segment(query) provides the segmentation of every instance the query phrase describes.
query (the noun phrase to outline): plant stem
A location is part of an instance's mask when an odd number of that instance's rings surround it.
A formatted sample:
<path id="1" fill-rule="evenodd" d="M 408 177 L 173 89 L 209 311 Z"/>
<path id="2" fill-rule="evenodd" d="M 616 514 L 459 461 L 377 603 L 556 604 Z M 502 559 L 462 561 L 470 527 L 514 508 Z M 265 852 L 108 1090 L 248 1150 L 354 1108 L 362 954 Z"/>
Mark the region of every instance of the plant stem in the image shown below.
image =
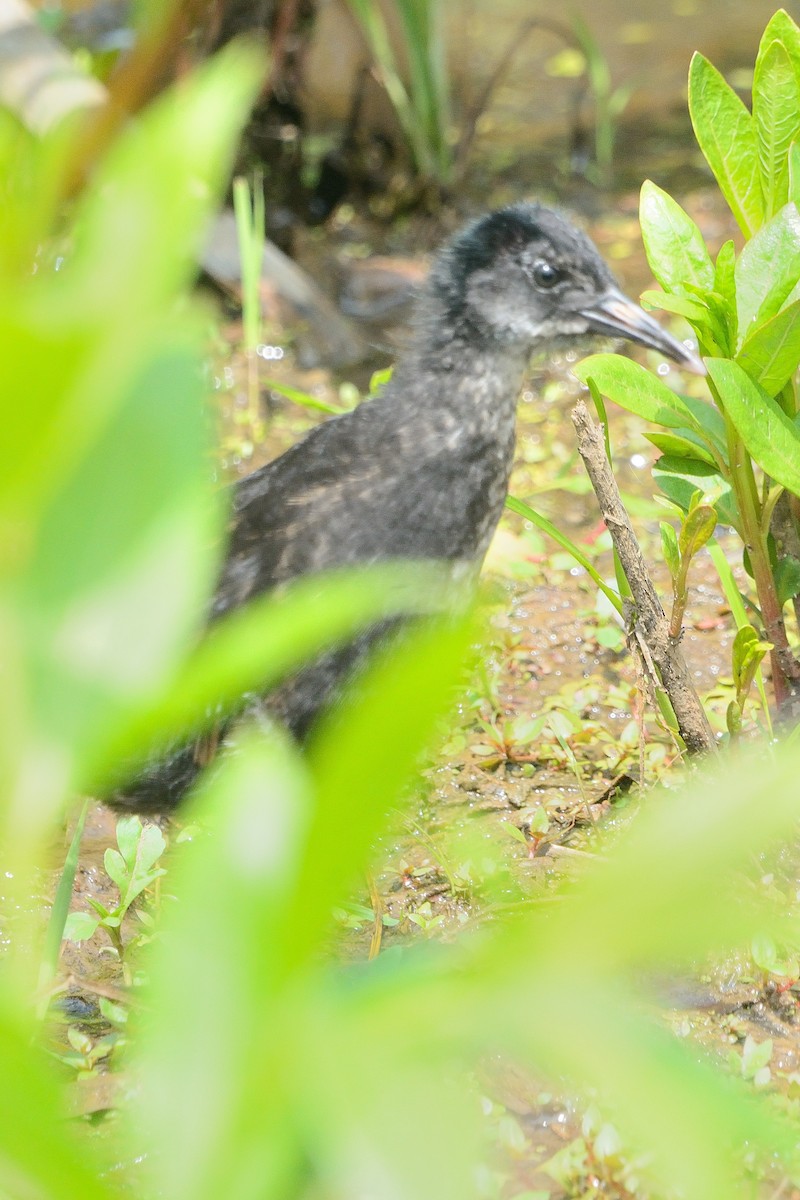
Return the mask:
<path id="1" fill-rule="evenodd" d="M 710 385 L 715 402 L 725 418 L 731 481 L 740 515 L 743 540 L 748 551 L 767 640 L 771 643 L 772 683 L 776 706 L 780 711 L 791 695 L 791 683 L 800 679 L 800 671 L 789 646 L 781 607 L 767 550 L 766 534 L 762 529 L 761 510 L 751 460 L 742 441 L 725 411 L 724 403 L 714 386 Z"/>

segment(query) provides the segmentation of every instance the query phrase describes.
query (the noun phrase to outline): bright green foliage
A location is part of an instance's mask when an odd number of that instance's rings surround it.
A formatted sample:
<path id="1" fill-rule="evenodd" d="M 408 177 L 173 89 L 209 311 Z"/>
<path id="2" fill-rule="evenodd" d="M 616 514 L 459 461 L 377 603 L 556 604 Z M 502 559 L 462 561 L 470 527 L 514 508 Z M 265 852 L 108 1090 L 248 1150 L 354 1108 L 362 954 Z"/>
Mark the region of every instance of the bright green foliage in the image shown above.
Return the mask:
<path id="1" fill-rule="evenodd" d="M 234 51 L 183 83 L 125 133 L 77 209 L 74 244 L 58 272 L 43 260 L 36 274 L 2 243 L 8 228 L 33 230 L 48 246 L 53 229 L 43 216 L 58 189 L 34 146 L 27 145 L 29 177 L 52 182 L 46 198 L 0 233 L 2 362 L 7 470 L 0 485 L 0 525 L 5 543 L 0 584 L 0 814 L 12 947 L 0 978 L 0 1192 L 12 1200 L 163 1196 L 175 1200 L 306 1200 L 311 1196 L 478 1196 L 481 1110 L 464 1068 L 501 1054 L 560 1086 L 591 1094 L 636 1152 L 646 1153 L 653 1192 L 728 1199 L 751 1194 L 736 1156 L 761 1152 L 794 1179 L 796 1134 L 753 1089 L 769 1051 L 751 1047 L 733 1081 L 651 1019 L 642 981 L 696 964 L 706 954 L 760 940 L 760 961 L 777 964 L 794 931 L 768 889 L 742 887 L 742 875 L 795 832 L 798 747 L 740 760 L 718 775 L 706 770 L 684 793 L 655 796 L 633 832 L 554 904 L 494 918 L 472 936 L 347 966 L 330 959 L 331 912 L 357 880 L 389 810 L 401 801 L 438 718 L 446 711 L 476 624 L 455 615 L 410 633 L 406 649 L 377 664 L 347 709 L 332 715 L 304 760 L 279 739 L 248 731 L 194 800 L 203 829 L 175 861 L 169 920 L 153 944 L 147 1001 L 132 1020 L 130 1074 L 136 1085 L 109 1126 L 115 1172 L 103 1171 L 86 1130 L 64 1121 L 60 1085 L 34 1047 L 30 1010 L 36 982 L 30 955 L 32 867 L 41 864 L 72 786 L 112 776 L 121 753 L 136 759 L 247 688 L 261 687 L 364 624 L 394 612 L 453 606 L 437 574 L 390 570 L 303 584 L 222 621 L 201 641 L 221 516 L 209 496 L 200 374 L 203 347 L 188 290 L 196 248 L 258 78 L 252 63 Z M 617 375 L 598 357 L 591 368 L 609 389 L 632 386 L 635 404 L 667 422 L 677 451 L 720 473 L 728 419 L 706 402 L 680 398 L 635 370 Z M 128 903 L 156 874 L 160 837 L 129 819 L 105 863 Z M 703 541 L 710 520 L 694 489 L 686 505 L 693 515 L 669 550 L 673 564 Z M 73 1035 L 76 1050 L 90 1068 L 98 1048 Z M 752 663 L 743 647 L 738 683 L 745 687 Z M 615 1140 L 599 1119 L 595 1146 Z"/>
<path id="2" fill-rule="evenodd" d="M 696 225 L 667 193 L 650 181 L 646 181 L 641 188 L 641 218 L 644 244 L 656 278 L 667 293 L 692 296 L 687 290 L 689 284 L 706 291 L 714 287 L 714 268 L 700 231 Z"/>
<path id="3" fill-rule="evenodd" d="M 782 9 L 770 21 L 761 40 L 754 76 L 752 116 L 714 67 L 698 54 L 692 60 L 689 83 L 690 108 L 697 140 L 747 240 L 737 259 L 733 241 L 723 245 L 713 265 L 698 227 L 671 197 L 649 180 L 642 187 L 640 217 L 649 264 L 664 292 L 645 292 L 643 302 L 683 317 L 693 328 L 708 367 L 712 404 L 677 396 L 647 372 L 602 355 L 585 360 L 577 373 L 620 405 L 671 431 L 649 437 L 664 453 L 655 474 L 666 496 L 687 513 L 697 487 L 712 499 L 721 520 L 734 526 L 748 550 L 746 565 L 753 574 L 767 634 L 779 655 L 773 662 L 777 699 L 786 698 L 780 663 L 790 659 L 780 611 L 800 575 L 792 558 L 777 559 L 769 523 L 782 489 L 800 496 L 800 434 L 795 420 L 798 409 L 794 379 L 800 360 L 800 213 L 798 209 L 800 170 L 800 30 Z M 758 487 L 754 471 L 764 475 L 763 487 Z"/>
<path id="4" fill-rule="evenodd" d="M 120 819 L 117 825 L 117 837 L 118 849 L 108 848 L 105 853 L 104 864 L 107 873 L 119 890 L 119 902 L 111 911 L 95 898 L 89 896 L 89 903 L 95 912 L 75 911 L 68 916 L 63 935 L 71 941 L 80 941 L 90 938 L 101 925 L 109 934 L 121 958 L 123 951 L 123 944 L 119 931 L 124 918 L 134 900 L 166 872 L 163 868 L 154 868 L 166 847 L 164 836 L 158 826 L 153 824 L 143 825 L 137 815 Z"/>
<path id="5" fill-rule="evenodd" d="M 763 223 L 765 209 L 759 170 L 759 148 L 754 119 L 743 103 L 717 70 L 701 54 L 696 53 L 692 60 L 689 77 L 689 108 L 696 137 L 726 199 L 743 232 L 749 236 Z"/>
<path id="6" fill-rule="evenodd" d="M 774 480 L 795 494 L 800 494 L 800 431 L 771 396 L 751 380 L 739 364 L 729 360 L 708 358 L 707 363 L 710 377 L 723 399 L 725 411 L 751 455 Z"/>

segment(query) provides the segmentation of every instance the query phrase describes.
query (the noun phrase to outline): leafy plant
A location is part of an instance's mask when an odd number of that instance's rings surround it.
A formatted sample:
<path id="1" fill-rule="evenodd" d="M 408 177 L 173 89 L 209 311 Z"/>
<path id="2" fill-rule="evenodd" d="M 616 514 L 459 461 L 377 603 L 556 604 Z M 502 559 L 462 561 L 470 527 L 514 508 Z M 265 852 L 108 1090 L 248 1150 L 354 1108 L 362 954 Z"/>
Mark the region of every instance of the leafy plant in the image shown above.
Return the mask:
<path id="1" fill-rule="evenodd" d="M 159 827 L 149 823 L 144 825 L 136 815 L 118 820 L 116 832 L 118 849 L 107 848 L 104 858 L 106 872 L 119 890 L 119 902 L 111 911 L 94 897 L 88 896 L 87 901 L 94 912 L 76 911 L 69 914 L 63 934 L 69 940 L 78 942 L 92 937 L 98 928 L 102 928 L 108 935 L 121 961 L 124 957 L 125 949 L 121 935 L 122 921 L 136 898 L 147 888 L 166 873 L 164 869 L 154 867 L 167 845 Z"/>
<path id="2" fill-rule="evenodd" d="M 738 533 L 745 549 L 744 565 L 753 578 L 766 639 L 770 643 L 773 687 L 779 707 L 800 684 L 800 667 L 789 646 L 783 615 L 784 604 L 800 594 L 797 517 L 800 510 L 800 438 L 794 377 L 800 358 L 800 215 L 797 208 L 800 153 L 800 110 L 794 105 L 800 83 L 800 30 L 782 9 L 770 21 L 761 40 L 754 77 L 752 115 L 711 64 L 699 54 L 693 57 L 689 80 L 690 110 L 697 140 L 747 241 L 739 256 L 728 241 L 713 261 L 698 228 L 672 197 L 650 181 L 642 186 L 640 217 L 645 246 L 652 271 L 664 291 L 644 293 L 643 301 L 684 318 L 692 326 L 707 364 L 710 401 L 675 394 L 666 384 L 632 362 L 606 355 L 593 356 L 579 365 L 578 375 L 617 403 L 668 431 L 650 437 L 663 452 L 655 475 L 667 499 L 691 519 L 698 491 Z"/>

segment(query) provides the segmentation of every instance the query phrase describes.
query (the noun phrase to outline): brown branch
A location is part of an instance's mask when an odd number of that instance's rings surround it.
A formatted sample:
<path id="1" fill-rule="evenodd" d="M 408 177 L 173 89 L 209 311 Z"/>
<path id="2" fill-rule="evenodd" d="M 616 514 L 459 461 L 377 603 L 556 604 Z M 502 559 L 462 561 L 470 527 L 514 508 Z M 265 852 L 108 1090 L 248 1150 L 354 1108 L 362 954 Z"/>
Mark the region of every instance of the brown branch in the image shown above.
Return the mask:
<path id="1" fill-rule="evenodd" d="M 624 507 L 607 458 L 601 430 L 592 419 L 584 402 L 580 400 L 571 415 L 578 435 L 578 448 L 597 497 L 603 519 L 609 531 L 632 593 L 635 609 L 629 643 L 639 657 L 646 675 L 654 686 L 663 688 L 672 704 L 680 734 L 689 752 L 695 754 L 715 751 L 716 746 L 711 728 L 691 680 L 678 638 L 670 638 L 668 622 L 649 575 L 643 555 Z"/>

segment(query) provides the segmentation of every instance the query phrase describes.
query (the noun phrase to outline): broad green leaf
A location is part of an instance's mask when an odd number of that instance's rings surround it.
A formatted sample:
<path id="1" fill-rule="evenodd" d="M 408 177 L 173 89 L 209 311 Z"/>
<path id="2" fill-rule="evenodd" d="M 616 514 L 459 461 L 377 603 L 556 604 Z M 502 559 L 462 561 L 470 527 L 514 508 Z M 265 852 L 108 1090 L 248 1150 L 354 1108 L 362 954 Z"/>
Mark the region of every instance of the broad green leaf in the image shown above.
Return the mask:
<path id="1" fill-rule="evenodd" d="M 750 378 L 739 364 L 724 359 L 709 359 L 707 363 L 709 374 L 719 393 L 723 406 L 750 454 L 766 473 L 793 493 L 800 496 L 800 432 L 772 397 Z"/>
<path id="2" fill-rule="evenodd" d="M 219 499 L 210 489 L 206 461 L 206 424 L 198 357 L 190 341 L 182 347 L 173 326 L 170 347 L 154 347 L 148 368 L 129 383 L 127 399 L 79 468 L 56 494 L 44 515 L 29 568 L 18 589 L 31 666 L 31 698 L 38 735 L 53 745 L 71 746 L 74 755 L 95 754 L 139 708 L 158 696 L 196 635 L 215 576 L 221 529 Z"/>
<path id="3" fill-rule="evenodd" d="M 7 404 L 0 434 L 0 454 L 7 465 L 0 479 L 0 496 L 9 491 L 27 517 L 56 488 L 122 402 L 130 374 L 140 369 L 150 341 L 160 338 L 176 294 L 196 272 L 196 255 L 232 159 L 237 131 L 246 118 L 262 70 L 253 55 L 237 47 L 226 51 L 168 92 L 125 128 L 73 213 L 74 244 L 64 270 L 39 272 L 0 306 L 0 335 L 4 348 L 0 363 L 0 394 L 26 399 Z"/>
<path id="4" fill-rule="evenodd" d="M 780 41 L 768 40 L 770 32 L 768 25 L 756 63 L 753 87 L 753 116 L 758 137 L 760 167 L 766 219 L 770 218 L 787 202 L 789 186 L 788 171 L 788 149 L 800 132 L 800 78 L 786 48 Z"/>
<path id="5" fill-rule="evenodd" d="M 330 712 L 316 729 L 309 748 L 309 764 L 318 797 L 290 911 L 280 925 L 279 935 L 284 967 L 289 971 L 317 953 L 327 925 L 331 905 L 340 899 L 344 872 L 350 864 L 350 879 L 354 881 L 382 826 L 387 805 L 398 804 L 428 744 L 436 721 L 447 712 L 453 698 L 453 688 L 478 632 L 474 617 L 432 622 L 379 655 L 366 677 L 353 688 L 349 702 Z"/>
<path id="6" fill-rule="evenodd" d="M 701 434 L 707 443 L 715 448 L 724 459 L 727 452 L 727 437 L 724 419 L 721 414 L 713 404 L 705 400 L 686 395 L 682 397 L 684 405 L 692 413 L 694 430 Z"/>
<path id="7" fill-rule="evenodd" d="M 105 852 L 104 857 L 104 869 L 109 877 L 117 886 L 121 894 L 124 890 L 129 876 L 129 872 L 123 855 L 112 847 L 108 847 Z"/>
<path id="8" fill-rule="evenodd" d="M 699 490 L 705 502 L 713 505 L 717 512 L 719 523 L 737 528 L 740 524 L 734 498 L 730 486 L 712 473 L 704 465 L 698 470 L 698 461 L 664 456 L 653 466 L 653 478 L 665 496 L 684 513 L 688 513 Z"/>
<path id="9" fill-rule="evenodd" d="M 647 290 L 641 294 L 640 299 L 645 308 L 655 308 L 681 316 L 695 324 L 701 324 L 708 323 L 709 315 L 707 307 L 698 300 L 682 295 L 678 295 L 652 290 Z"/>
<path id="10" fill-rule="evenodd" d="M 65 922 L 63 935 L 66 940 L 77 942 L 87 940 L 93 936 L 100 923 L 100 917 L 84 911 L 76 911 L 69 914 Z"/>
<path id="11" fill-rule="evenodd" d="M 745 246 L 736 264 L 735 274 L 738 318 L 738 333 L 740 346 L 755 329 L 777 313 L 789 297 L 800 279 L 800 212 L 794 204 L 790 203 L 756 233 Z"/>
<path id="12" fill-rule="evenodd" d="M 95 746 L 96 753 L 82 782 L 90 790 L 106 791 L 114 783 L 124 782 L 143 759 L 185 743 L 188 734 L 207 725 L 221 709 L 234 709 L 245 691 L 263 691 L 326 649 L 342 644 L 363 629 L 399 614 L 410 616 L 459 610 L 465 599 L 464 585 L 453 583 L 448 564 L 403 562 L 340 570 L 298 580 L 277 594 L 264 595 L 217 620 L 175 677 L 169 694 L 131 720 L 110 747 Z"/>
<path id="13" fill-rule="evenodd" d="M 640 201 L 640 221 L 644 245 L 652 272 L 666 292 L 682 295 L 685 283 L 692 283 L 701 289 L 710 290 L 714 283 L 714 268 L 701 233 L 696 224 L 670 195 L 648 179 L 642 186 Z"/>
<path id="14" fill-rule="evenodd" d="M 725 352 L 726 356 L 732 354 L 737 344 L 738 324 L 735 277 L 736 253 L 734 241 L 730 240 L 723 244 L 718 253 L 715 265 L 714 293 L 720 297 L 724 314 L 724 322 L 727 333 Z"/>
<path id="15" fill-rule="evenodd" d="M 673 428 L 695 427 L 695 418 L 682 399 L 669 389 L 667 385 L 641 365 L 615 354 L 596 354 L 583 360 L 572 371 L 583 383 L 592 378 L 602 394 L 623 408 L 657 424 Z"/>
<path id="16" fill-rule="evenodd" d="M 389 809 L 400 801 L 442 714 L 449 708 L 465 656 L 477 630 L 469 618 L 419 630 L 364 677 L 350 703 L 319 733 L 306 763 L 280 739 L 271 740 L 261 731 L 242 737 L 237 754 L 229 757 L 197 801 L 214 832 L 185 849 L 171 882 L 182 899 L 172 912 L 170 938 L 156 947 L 151 969 L 154 993 L 138 1109 L 150 1141 L 166 1151 L 159 1165 L 159 1190 L 175 1200 L 216 1200 L 219 1196 L 290 1195 L 287 1179 L 312 1158 L 323 1177 L 343 1160 L 328 1135 L 338 1119 L 328 1108 L 337 1099 L 319 1094 L 319 1060 L 316 1086 L 305 1074 L 303 1045 L 322 1021 L 329 1042 L 338 1023 L 325 1015 L 333 999 L 325 979 L 332 904 L 341 902 L 366 866 Z M 357 1102 L 362 1083 L 356 1074 L 357 1058 L 339 1085 L 339 1107 Z M 377 1043 L 367 1036 L 364 1059 L 379 1060 L 394 1037 L 387 1027 Z M 324 1122 L 296 1119 L 323 1105 Z M 351 1053 L 345 1028 L 331 1041 Z M 351 1018 L 365 1031 L 358 1002 Z"/>
<path id="17" fill-rule="evenodd" d="M 736 357 L 736 361 L 745 369 L 750 377 L 772 396 L 776 396 L 794 373 L 800 361 L 800 300 L 797 300 L 757 327 L 745 341 Z"/>
<path id="18" fill-rule="evenodd" d="M 746 107 L 712 64 L 699 53 L 695 53 L 691 62 L 689 76 L 689 109 L 697 141 L 742 231 L 749 237 L 763 224 L 765 213 L 760 180 L 758 146 L 754 122 Z"/>
<path id="19" fill-rule="evenodd" d="M 721 477 L 718 468 L 692 456 L 686 456 L 665 454 L 655 463 L 655 469 L 667 473 L 684 475 L 696 481 L 696 488 L 702 489 L 710 485 L 701 482 Z"/>
<path id="20" fill-rule="evenodd" d="M 694 458 L 718 470 L 716 461 L 701 438 L 687 429 L 679 434 L 656 432 L 646 432 L 645 437 L 665 455 L 690 459 Z"/>

